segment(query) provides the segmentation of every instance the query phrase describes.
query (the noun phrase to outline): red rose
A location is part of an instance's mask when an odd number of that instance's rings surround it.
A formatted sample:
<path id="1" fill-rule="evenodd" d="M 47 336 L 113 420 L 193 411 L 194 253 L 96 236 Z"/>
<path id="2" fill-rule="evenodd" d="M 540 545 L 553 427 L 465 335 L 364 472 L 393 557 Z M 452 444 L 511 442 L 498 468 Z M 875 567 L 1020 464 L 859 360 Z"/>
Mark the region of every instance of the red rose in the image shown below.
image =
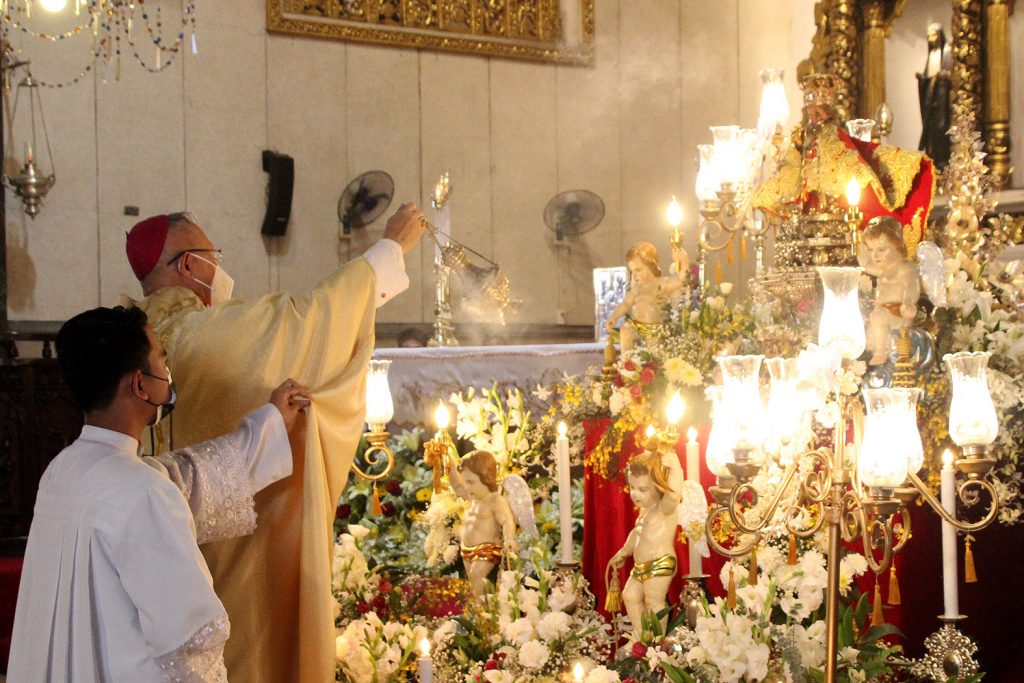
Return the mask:
<path id="1" fill-rule="evenodd" d="M 627 360 L 623 366 L 624 370 L 631 372 L 636 370 L 636 364 L 631 360 Z"/>
<path id="2" fill-rule="evenodd" d="M 393 589 L 393 585 L 386 579 L 382 579 L 379 585 L 379 590 L 381 594 L 385 594 L 390 593 Z"/>
<path id="3" fill-rule="evenodd" d="M 494 655 L 497 660 L 500 661 L 504 661 L 507 656 L 507 652 L 499 652 Z"/>
<path id="4" fill-rule="evenodd" d="M 638 399 L 642 397 L 643 393 L 643 385 L 639 384 L 635 384 L 630 387 L 630 394 L 634 399 Z"/>
<path id="5" fill-rule="evenodd" d="M 485 664 L 484 669 L 485 671 L 496 670 L 500 667 L 497 661 L 493 659 L 489 659 Z"/>
<path id="6" fill-rule="evenodd" d="M 393 503 L 389 502 L 384 502 L 381 506 L 381 511 L 383 515 L 388 517 L 393 516 L 396 512 L 396 507 Z"/>
<path id="7" fill-rule="evenodd" d="M 371 608 L 369 604 L 365 602 L 359 602 L 356 606 L 356 610 L 361 614 L 365 614 L 371 611 Z"/>
<path id="8" fill-rule="evenodd" d="M 616 375 L 613 381 L 613 384 L 617 387 L 622 387 L 623 385 L 623 379 L 621 375 Z"/>
<path id="9" fill-rule="evenodd" d="M 348 519 L 351 514 L 352 510 L 351 505 L 347 504 L 342 504 L 337 506 L 336 511 L 336 518 L 339 519 L 344 520 Z"/>
<path id="10" fill-rule="evenodd" d="M 643 370 L 640 376 L 640 380 L 642 384 L 649 385 L 654 381 L 655 377 L 655 371 L 651 368 L 648 367 Z"/>
<path id="11" fill-rule="evenodd" d="M 647 650 L 647 646 L 641 642 L 635 642 L 632 647 L 631 653 L 634 658 L 641 659 L 645 658 Z"/>
<path id="12" fill-rule="evenodd" d="M 396 479 L 392 479 L 387 483 L 386 490 L 390 495 L 396 496 L 400 495 L 401 491 L 401 482 Z"/>

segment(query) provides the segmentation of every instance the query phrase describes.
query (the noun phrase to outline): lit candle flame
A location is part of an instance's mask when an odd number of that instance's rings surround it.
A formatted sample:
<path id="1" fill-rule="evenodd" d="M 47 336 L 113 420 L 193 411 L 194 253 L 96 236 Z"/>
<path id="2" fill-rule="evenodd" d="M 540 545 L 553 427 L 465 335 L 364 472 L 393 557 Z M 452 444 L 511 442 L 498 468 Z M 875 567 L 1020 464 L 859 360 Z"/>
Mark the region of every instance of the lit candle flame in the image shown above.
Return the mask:
<path id="1" fill-rule="evenodd" d="M 439 430 L 444 430 L 448 427 L 450 418 L 449 413 L 443 402 L 439 402 L 438 407 L 434 414 L 434 420 Z"/>
<path id="2" fill-rule="evenodd" d="M 666 217 L 668 222 L 673 228 L 677 228 L 682 223 L 683 217 L 682 208 L 673 194 L 672 200 L 666 211 Z"/>
<path id="3" fill-rule="evenodd" d="M 645 434 L 648 439 L 655 435 L 655 429 L 653 425 L 648 425 L 646 429 Z"/>
<path id="4" fill-rule="evenodd" d="M 852 177 L 847 185 L 845 190 L 848 206 L 851 208 L 857 206 L 859 206 L 861 194 L 861 188 L 855 177 Z"/>
<path id="5" fill-rule="evenodd" d="M 698 432 L 694 427 L 690 427 L 687 432 L 687 438 L 689 442 L 696 442 Z"/>
<path id="6" fill-rule="evenodd" d="M 583 681 L 585 672 L 581 663 L 580 662 L 576 662 L 573 668 L 573 677 L 576 682 Z"/>
<path id="7" fill-rule="evenodd" d="M 685 405 L 679 392 L 677 390 L 669 402 L 666 411 L 666 415 L 669 423 L 674 425 L 677 424 L 682 417 L 685 410 Z"/>
<path id="8" fill-rule="evenodd" d="M 951 450 L 947 448 L 943 453 L 943 462 L 944 468 L 951 468 L 954 458 L 954 456 Z"/>
<path id="9" fill-rule="evenodd" d="M 428 638 L 423 638 L 419 644 L 420 651 L 422 657 L 429 657 L 431 648 L 430 642 Z"/>
<path id="10" fill-rule="evenodd" d="M 559 437 L 565 437 L 567 434 L 567 426 L 564 421 L 560 421 L 558 425 L 558 431 Z"/>

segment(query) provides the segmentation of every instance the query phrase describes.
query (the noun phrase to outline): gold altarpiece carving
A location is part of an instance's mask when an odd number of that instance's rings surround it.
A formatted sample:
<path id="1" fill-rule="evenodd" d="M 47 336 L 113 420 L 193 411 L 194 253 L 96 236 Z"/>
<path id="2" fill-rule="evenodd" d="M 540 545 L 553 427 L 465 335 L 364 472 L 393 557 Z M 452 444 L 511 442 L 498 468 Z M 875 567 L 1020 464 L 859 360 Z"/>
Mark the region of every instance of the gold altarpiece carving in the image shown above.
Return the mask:
<path id="1" fill-rule="evenodd" d="M 274 32 L 388 45 L 558 63 L 591 65 L 594 58 L 594 0 L 267 0 L 267 29 Z"/>
<path id="2" fill-rule="evenodd" d="M 988 165 L 1001 186 L 1006 184 L 1012 171 L 1010 163 L 1010 77 L 1009 18 L 1013 10 L 1013 0 L 951 0 L 951 21 L 952 88 L 957 103 L 972 110 L 984 131 Z M 833 73 L 840 81 L 838 103 L 841 115 L 847 118 L 874 118 L 878 105 L 885 101 L 885 39 L 908 0 L 819 0 L 815 7 L 816 34 L 813 40 L 811 56 L 800 65 L 801 72 L 818 71 Z"/>

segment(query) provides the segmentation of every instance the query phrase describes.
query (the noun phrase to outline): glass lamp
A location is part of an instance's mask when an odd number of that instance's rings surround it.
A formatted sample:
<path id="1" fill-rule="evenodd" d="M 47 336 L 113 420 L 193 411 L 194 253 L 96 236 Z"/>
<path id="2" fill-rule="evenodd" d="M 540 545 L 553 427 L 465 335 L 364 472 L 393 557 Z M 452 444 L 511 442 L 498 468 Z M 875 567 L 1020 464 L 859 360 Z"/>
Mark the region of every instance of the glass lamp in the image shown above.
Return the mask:
<path id="1" fill-rule="evenodd" d="M 732 186 L 739 180 L 741 151 L 740 146 L 740 127 L 735 125 L 709 127 L 714 139 L 712 158 L 712 164 L 716 177 L 720 184 Z"/>
<path id="2" fill-rule="evenodd" d="M 819 326 L 818 342 L 822 347 L 834 346 L 844 359 L 854 359 L 860 356 L 864 351 L 866 343 L 864 322 L 861 314 L 858 297 L 859 282 L 863 269 L 859 267 L 818 267 L 817 270 L 822 279 L 824 290 L 824 304 Z"/>
<path id="3" fill-rule="evenodd" d="M 759 74 L 763 84 L 757 128 L 758 132 L 765 141 L 776 135 L 780 135 L 790 116 L 789 104 L 786 95 L 783 80 L 784 70 L 780 68 L 762 69 Z"/>
<path id="4" fill-rule="evenodd" d="M 949 370 L 952 383 L 952 397 L 949 414 L 949 432 L 953 441 L 966 451 L 981 452 L 994 441 L 998 433 L 998 421 L 987 381 L 987 365 L 991 354 L 987 352 L 961 352 L 945 355 L 943 359 Z"/>
<path id="5" fill-rule="evenodd" d="M 888 498 L 892 495 L 882 493 L 881 489 L 893 489 L 902 485 L 907 478 L 908 471 L 915 472 L 923 465 L 923 449 L 917 424 L 917 402 L 922 390 L 915 388 L 863 389 L 866 408 L 863 437 L 858 456 L 858 472 L 862 483 L 870 488 L 872 498 Z"/>
<path id="6" fill-rule="evenodd" d="M 736 465 L 759 456 L 764 435 L 764 405 L 761 398 L 759 376 L 764 355 L 738 355 L 736 356 L 721 356 L 717 358 L 723 377 L 723 388 L 722 399 L 730 414 L 728 439 L 730 447 L 735 451 Z M 736 474 L 735 468 L 730 469 Z"/>
<path id="7" fill-rule="evenodd" d="M 797 358 L 787 358 L 775 357 L 764 359 L 771 379 L 769 396 L 766 413 L 766 420 L 771 439 L 774 444 L 789 451 L 802 450 L 806 437 L 806 401 L 799 388 L 800 376 Z"/>
<path id="8" fill-rule="evenodd" d="M 369 445 L 362 456 L 368 468 L 364 470 L 357 462 L 353 462 L 352 468 L 360 478 L 373 482 L 373 514 L 380 514 L 380 506 L 376 483 L 390 473 L 394 465 L 394 456 L 387 444 L 389 434 L 386 430 L 387 423 L 394 417 L 394 407 L 388 383 L 388 372 L 391 364 L 390 360 L 370 360 L 366 382 L 366 420 L 369 430 L 364 436 Z M 383 465 L 382 469 L 377 470 L 379 465 Z"/>
<path id="9" fill-rule="evenodd" d="M 699 164 L 695 189 L 698 199 L 704 203 L 716 200 L 719 184 L 713 164 L 714 146 L 709 144 L 701 144 L 697 146 L 699 155 Z"/>
<path id="10" fill-rule="evenodd" d="M 863 119 L 859 118 L 846 121 L 847 132 L 853 138 L 865 142 L 871 142 L 872 138 L 872 133 L 876 123 L 873 119 Z"/>

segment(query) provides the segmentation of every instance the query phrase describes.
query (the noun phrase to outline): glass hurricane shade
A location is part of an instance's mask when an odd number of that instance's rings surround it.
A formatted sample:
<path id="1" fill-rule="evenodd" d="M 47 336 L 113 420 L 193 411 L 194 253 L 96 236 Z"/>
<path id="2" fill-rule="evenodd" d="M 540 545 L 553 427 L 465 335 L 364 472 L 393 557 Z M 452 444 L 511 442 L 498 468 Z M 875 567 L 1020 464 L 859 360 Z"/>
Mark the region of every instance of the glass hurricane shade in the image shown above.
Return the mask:
<path id="1" fill-rule="evenodd" d="M 863 484 L 872 487 L 894 488 L 902 485 L 907 479 L 908 471 L 916 473 L 923 464 L 923 448 L 917 424 L 917 403 L 922 391 L 916 388 L 863 389 L 866 411 L 863 437 L 858 454 L 858 473 Z"/>
<path id="2" fill-rule="evenodd" d="M 712 158 L 712 165 L 719 184 L 726 183 L 736 184 L 741 178 L 742 174 L 741 168 L 742 164 L 741 131 L 739 125 L 728 125 L 726 126 L 711 126 L 710 130 L 714 139 Z"/>
<path id="3" fill-rule="evenodd" d="M 876 123 L 873 119 L 863 119 L 859 118 L 848 120 L 846 124 L 847 131 L 851 137 L 864 142 L 871 142 L 872 138 L 872 133 Z"/>
<path id="4" fill-rule="evenodd" d="M 949 432 L 952 439 L 958 446 L 981 446 L 991 444 L 998 434 L 998 420 L 987 381 L 987 365 L 991 354 L 987 352 L 961 352 L 945 355 L 943 359 L 949 369 L 952 387 L 952 396 L 949 414 Z"/>
<path id="5" fill-rule="evenodd" d="M 703 202 L 711 201 L 716 199 L 719 186 L 712 160 L 714 149 L 713 145 L 707 144 L 697 145 L 699 164 L 695 187 L 695 191 L 699 200 Z"/>
<path id="6" fill-rule="evenodd" d="M 765 359 L 771 380 L 766 413 L 766 420 L 772 440 L 778 444 L 794 441 L 803 433 L 807 414 L 806 400 L 799 388 L 800 377 L 798 359 L 775 357 Z"/>
<path id="7" fill-rule="evenodd" d="M 723 376 L 722 406 L 727 427 L 726 438 L 729 448 L 751 449 L 755 458 L 759 455 L 764 437 L 764 405 L 761 397 L 759 376 L 764 355 L 738 355 L 736 356 L 719 356 L 717 360 Z"/>
<path id="8" fill-rule="evenodd" d="M 859 305 L 858 292 L 859 282 L 863 268 L 858 267 L 818 267 L 817 270 L 822 280 L 824 288 L 824 303 L 819 326 L 818 342 L 822 347 L 834 346 L 844 359 L 854 360 L 863 353 L 866 345 L 865 328 Z"/>
<path id="9" fill-rule="evenodd" d="M 771 138 L 779 127 L 784 127 L 788 121 L 790 114 L 789 104 L 787 99 L 783 81 L 784 70 L 780 68 L 770 68 L 759 71 L 763 86 L 757 126 L 758 134 L 765 139 Z"/>
<path id="10" fill-rule="evenodd" d="M 706 445 L 705 458 L 709 471 L 716 476 L 724 476 L 729 474 L 728 463 L 734 462 L 734 455 L 727 438 L 728 427 L 727 422 L 727 412 L 723 402 L 723 387 L 719 385 L 710 385 L 705 390 L 705 395 L 711 404 L 711 427 Z"/>
<path id="11" fill-rule="evenodd" d="M 384 426 L 394 417 L 394 406 L 388 382 L 388 372 L 391 364 L 391 360 L 370 360 L 366 383 L 366 422 L 371 428 Z"/>

